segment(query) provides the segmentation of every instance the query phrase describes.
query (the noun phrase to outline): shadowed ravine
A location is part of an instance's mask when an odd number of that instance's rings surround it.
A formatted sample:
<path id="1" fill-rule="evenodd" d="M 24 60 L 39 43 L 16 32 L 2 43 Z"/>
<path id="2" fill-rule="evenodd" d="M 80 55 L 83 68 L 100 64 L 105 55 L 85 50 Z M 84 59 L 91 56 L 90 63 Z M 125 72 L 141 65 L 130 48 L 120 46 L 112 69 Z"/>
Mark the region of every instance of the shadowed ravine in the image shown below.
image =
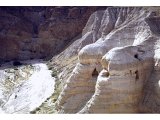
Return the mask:
<path id="1" fill-rule="evenodd" d="M 22 8 L 0 8 L 0 14 L 2 18 L 0 21 L 0 41 L 2 44 L 0 54 L 0 113 L 12 113 L 51 114 L 56 113 L 60 114 L 65 113 L 86 114 L 91 113 L 160 113 L 160 66 L 159 62 L 160 58 L 160 7 L 45 7 L 39 8 L 26 7 Z"/>

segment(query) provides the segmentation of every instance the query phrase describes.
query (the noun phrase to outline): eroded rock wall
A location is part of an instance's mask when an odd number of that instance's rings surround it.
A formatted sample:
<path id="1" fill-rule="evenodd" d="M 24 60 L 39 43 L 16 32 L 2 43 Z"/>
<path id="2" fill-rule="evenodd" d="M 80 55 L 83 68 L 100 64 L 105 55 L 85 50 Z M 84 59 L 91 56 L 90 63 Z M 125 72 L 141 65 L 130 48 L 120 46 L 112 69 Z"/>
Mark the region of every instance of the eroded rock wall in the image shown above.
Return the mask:
<path id="1" fill-rule="evenodd" d="M 100 22 L 96 22 L 93 16 L 97 14 L 95 13 L 91 16 L 84 30 L 91 30 L 95 32 L 91 32 L 93 36 L 91 40 L 94 42 L 82 48 L 78 54 L 78 62 L 75 68 L 68 79 L 66 84 L 56 103 L 57 107 L 57 111 L 60 113 L 128 113 L 151 112 L 159 112 L 159 106 L 158 108 L 159 100 L 159 80 L 158 70 L 159 62 L 159 19 L 159 15 L 158 10 L 153 8 L 133 7 L 109 7 L 105 11 L 101 11 L 99 15 L 95 18 Z M 82 35 L 85 36 L 90 33 Z M 73 91 L 76 91 L 73 95 Z M 88 81 L 93 81 L 89 83 Z"/>

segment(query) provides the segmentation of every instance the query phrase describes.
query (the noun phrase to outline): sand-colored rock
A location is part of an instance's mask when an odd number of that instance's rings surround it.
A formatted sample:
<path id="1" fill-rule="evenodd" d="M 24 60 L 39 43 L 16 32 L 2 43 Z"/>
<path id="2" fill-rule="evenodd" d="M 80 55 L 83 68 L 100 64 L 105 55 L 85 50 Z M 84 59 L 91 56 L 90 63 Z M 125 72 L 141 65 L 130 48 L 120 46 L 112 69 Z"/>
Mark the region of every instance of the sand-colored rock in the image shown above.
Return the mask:
<path id="1" fill-rule="evenodd" d="M 93 81 L 91 73 L 92 74 L 93 70 L 94 72 L 95 65 L 90 66 L 86 65 L 78 64 L 74 70 L 73 70 L 72 74 L 67 81 L 66 85 L 65 85 L 61 95 L 58 100 L 56 104 L 61 108 L 56 107 L 62 110 L 59 112 L 63 112 L 63 111 L 67 113 L 75 113 L 79 111 L 83 105 L 83 103 L 87 102 L 90 97 L 91 97 L 94 92 L 95 89 L 94 88 L 96 81 L 96 77 Z M 63 106 L 61 109 L 62 104 Z M 80 75 L 83 74 L 83 76 Z M 67 99 L 67 103 L 66 101 Z"/>
<path id="2" fill-rule="evenodd" d="M 158 15 L 155 9 L 144 8 L 110 7 L 106 11 L 100 12 L 103 14 L 102 17 L 97 17 L 97 19 L 101 20 L 101 24 L 98 28 L 98 40 L 95 40 L 94 43 L 87 45 L 81 49 L 78 55 L 79 60 L 76 66 L 71 75 L 68 79 L 66 84 L 56 103 L 57 107 L 57 111 L 60 113 L 129 113 L 152 112 L 159 112 L 159 106 L 158 108 L 159 100 L 159 77 L 158 73 L 159 59 L 159 38 Z M 88 80 L 95 81 L 95 87 L 89 87 L 88 89 L 93 88 L 93 91 L 80 93 L 82 92 L 88 82 L 85 84 L 81 84 L 81 82 L 88 81 Z M 85 30 L 90 30 L 90 26 L 92 26 L 94 22 L 93 15 L 89 19 L 87 26 L 86 24 Z M 87 96 L 85 102 L 83 98 L 86 93 L 90 93 L 90 96 Z M 68 95 L 74 91 L 74 94 Z M 90 67 L 92 69 L 90 72 Z M 80 85 L 82 86 L 78 87 L 80 83 Z"/>
<path id="3" fill-rule="evenodd" d="M 102 60 L 104 61 L 102 65 L 104 69 L 102 70 L 97 79 L 96 88 L 95 92 L 91 99 L 90 99 L 86 105 L 80 112 L 81 113 L 132 113 L 134 112 L 138 113 L 139 111 L 139 102 L 142 100 L 143 96 L 143 88 L 145 84 L 147 79 L 148 79 L 153 68 L 152 69 L 153 63 L 152 55 L 146 52 L 144 53 L 139 52 L 137 46 L 130 46 L 128 47 L 114 48 L 109 51 L 103 58 Z M 139 59 L 135 58 L 134 55 L 136 54 L 139 53 Z"/>

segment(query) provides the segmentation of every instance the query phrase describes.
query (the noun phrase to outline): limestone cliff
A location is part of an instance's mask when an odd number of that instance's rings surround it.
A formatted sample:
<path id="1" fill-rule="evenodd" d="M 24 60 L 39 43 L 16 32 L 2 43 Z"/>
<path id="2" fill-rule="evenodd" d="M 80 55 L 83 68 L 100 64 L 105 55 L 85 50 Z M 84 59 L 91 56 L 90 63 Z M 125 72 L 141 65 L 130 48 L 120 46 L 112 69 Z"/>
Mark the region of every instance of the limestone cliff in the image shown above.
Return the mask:
<path id="1" fill-rule="evenodd" d="M 56 108 L 59 113 L 122 113 L 159 112 L 160 109 L 159 104 L 159 67 L 159 20 L 159 12 L 158 8 L 148 7 L 149 8 L 141 7 L 110 7 L 103 11 L 98 11 L 93 14 L 89 19 L 84 31 L 83 37 L 78 41 L 82 41 L 77 48 L 77 52 L 80 48 L 78 55 L 78 62 L 76 66 L 69 77 L 56 103 Z M 83 42 L 87 46 L 83 47 Z M 83 48 L 81 48 L 81 44 Z"/>

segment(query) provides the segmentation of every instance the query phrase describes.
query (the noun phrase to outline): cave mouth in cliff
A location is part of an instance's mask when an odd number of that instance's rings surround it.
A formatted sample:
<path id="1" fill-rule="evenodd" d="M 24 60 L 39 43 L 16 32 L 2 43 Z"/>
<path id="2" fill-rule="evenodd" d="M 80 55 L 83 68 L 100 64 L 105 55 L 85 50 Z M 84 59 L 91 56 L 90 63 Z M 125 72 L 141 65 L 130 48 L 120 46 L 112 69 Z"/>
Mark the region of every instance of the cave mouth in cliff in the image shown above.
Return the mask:
<path id="1" fill-rule="evenodd" d="M 135 54 L 134 57 L 138 59 L 138 54 Z"/>
<path id="2" fill-rule="evenodd" d="M 96 67 L 92 73 L 92 77 L 97 77 L 99 73 L 98 72 L 96 69 Z"/>
<path id="3" fill-rule="evenodd" d="M 141 60 L 138 55 L 139 54 L 135 54 L 134 57 L 135 58 L 139 60 L 140 62 Z"/>
<path id="4" fill-rule="evenodd" d="M 135 72 L 136 76 L 136 78 L 135 76 L 136 82 L 139 78 L 139 73 L 137 69 Z"/>
<path id="5" fill-rule="evenodd" d="M 24 65 L 19 61 L 13 61 L 13 66 L 19 66 Z"/>

